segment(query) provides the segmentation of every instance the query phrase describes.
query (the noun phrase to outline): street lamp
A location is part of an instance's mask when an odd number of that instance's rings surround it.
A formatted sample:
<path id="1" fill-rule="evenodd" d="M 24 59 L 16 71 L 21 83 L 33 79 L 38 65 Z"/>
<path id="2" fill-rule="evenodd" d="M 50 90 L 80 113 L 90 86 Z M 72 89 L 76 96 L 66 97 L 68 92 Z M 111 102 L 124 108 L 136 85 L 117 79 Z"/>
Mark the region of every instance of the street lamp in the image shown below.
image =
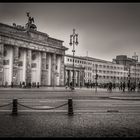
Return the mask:
<path id="1" fill-rule="evenodd" d="M 129 65 L 128 77 L 128 91 L 130 91 L 130 67 Z"/>
<path id="2" fill-rule="evenodd" d="M 72 81 L 73 79 L 72 86 L 72 90 L 74 90 L 74 61 L 75 49 L 75 45 L 78 45 L 78 34 L 75 33 L 75 29 L 73 29 L 73 33 L 74 34 L 70 35 L 70 43 L 69 43 L 71 47 L 73 44 L 73 51 L 72 49 L 73 55 L 73 76 Z"/>

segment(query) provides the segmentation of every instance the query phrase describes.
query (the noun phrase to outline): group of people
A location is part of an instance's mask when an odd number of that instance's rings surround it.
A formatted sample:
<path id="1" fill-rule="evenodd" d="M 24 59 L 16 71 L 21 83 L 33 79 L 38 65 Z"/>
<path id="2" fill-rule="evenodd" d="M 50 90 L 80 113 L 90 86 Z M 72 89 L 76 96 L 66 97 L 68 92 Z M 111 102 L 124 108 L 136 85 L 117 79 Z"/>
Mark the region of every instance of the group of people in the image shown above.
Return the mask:
<path id="1" fill-rule="evenodd" d="M 40 86 L 39 82 L 31 82 L 33 83 L 29 82 L 20 82 L 19 85 L 14 85 L 13 81 L 12 83 L 11 81 L 11 85 L 8 85 L 8 84 L 7 80 L 4 85 L 2 86 L 6 88 L 10 86 L 11 88 L 15 87 L 24 88 L 28 88 L 35 87 L 39 88 Z"/>
<path id="2" fill-rule="evenodd" d="M 117 86 L 112 86 L 114 85 L 110 82 L 109 84 L 108 82 L 108 88 L 107 86 L 108 91 L 112 92 L 113 87 L 115 89 L 117 87 L 120 89 L 118 90 L 125 92 L 126 90 L 129 91 L 136 91 L 137 88 L 137 91 L 140 91 L 140 82 L 136 84 L 135 82 L 127 82 L 129 83 L 124 82 L 120 82 Z"/>
<path id="3" fill-rule="evenodd" d="M 39 88 L 40 86 L 39 82 L 31 82 L 33 83 L 29 82 L 27 83 L 23 82 L 20 82 L 19 87 L 22 88 L 28 88 L 35 87 Z"/>
<path id="4" fill-rule="evenodd" d="M 112 92 L 112 90 L 114 90 L 118 88 L 120 92 L 121 90 L 122 92 L 129 91 L 137 91 L 135 90 L 140 91 L 140 82 L 137 83 L 137 84 L 134 82 L 132 82 L 128 81 L 130 82 L 126 82 L 114 83 L 113 82 L 98 84 L 97 82 L 97 87 L 99 88 L 103 88 L 108 90 L 106 91 Z M 88 88 L 95 88 L 96 87 L 96 83 L 85 83 L 85 87 Z M 67 84 L 66 83 L 66 88 L 69 88 L 67 87 L 71 88 L 72 87 L 72 83 L 71 81 L 69 85 Z"/>

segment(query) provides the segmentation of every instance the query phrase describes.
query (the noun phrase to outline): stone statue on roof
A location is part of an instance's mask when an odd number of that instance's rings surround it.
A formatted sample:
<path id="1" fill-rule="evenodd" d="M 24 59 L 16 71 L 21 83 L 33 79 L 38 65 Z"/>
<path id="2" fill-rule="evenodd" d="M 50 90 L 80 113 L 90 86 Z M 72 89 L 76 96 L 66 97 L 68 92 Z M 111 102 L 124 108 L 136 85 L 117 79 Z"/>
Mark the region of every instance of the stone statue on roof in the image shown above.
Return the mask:
<path id="1" fill-rule="evenodd" d="M 30 16 L 30 14 L 31 13 L 27 12 L 28 22 L 26 25 L 27 28 L 30 29 L 36 30 L 37 28 L 35 24 L 33 24 L 34 22 L 34 18 Z"/>

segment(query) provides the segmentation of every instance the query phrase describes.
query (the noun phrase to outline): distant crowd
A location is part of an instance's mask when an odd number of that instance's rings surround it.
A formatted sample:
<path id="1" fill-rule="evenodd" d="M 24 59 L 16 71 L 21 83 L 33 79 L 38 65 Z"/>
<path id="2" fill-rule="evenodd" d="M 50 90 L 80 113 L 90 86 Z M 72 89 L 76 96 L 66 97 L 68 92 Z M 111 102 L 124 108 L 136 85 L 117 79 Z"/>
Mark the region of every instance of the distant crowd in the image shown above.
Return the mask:
<path id="1" fill-rule="evenodd" d="M 116 89 L 120 89 L 118 90 L 124 92 L 127 91 L 140 91 L 140 82 L 137 83 L 137 84 L 134 82 L 126 82 L 128 83 L 124 82 L 116 83 L 108 82 L 110 83 L 106 83 L 98 84 L 97 82 L 97 86 L 98 88 L 102 88 L 107 89 L 107 91 L 111 92 Z M 96 83 L 85 83 L 85 86 L 83 87 L 90 88 L 95 88 L 96 87 Z M 72 83 L 71 81 L 68 87 L 68 84 L 66 84 L 66 88 L 69 88 L 67 87 L 71 88 L 72 87 Z M 81 84 L 80 87 L 81 88 L 82 88 Z M 77 88 L 77 85 L 76 86 Z"/>
<path id="2" fill-rule="evenodd" d="M 40 86 L 39 82 L 20 82 L 19 85 L 14 85 L 14 84 L 12 81 L 10 85 L 8 85 L 8 82 L 6 82 L 2 85 L 1 86 L 1 87 L 5 87 L 5 88 L 9 87 L 14 88 L 14 87 L 23 88 L 30 88 L 34 87 L 39 88 Z"/>
<path id="3" fill-rule="evenodd" d="M 114 90 L 118 88 L 120 90 L 118 91 L 122 91 L 125 92 L 126 90 L 129 91 L 137 91 L 135 90 L 140 91 L 140 82 L 137 83 L 137 84 L 134 82 L 126 82 L 128 83 L 124 82 L 116 83 L 108 82 L 110 83 L 106 83 L 98 85 L 97 86 L 100 88 L 106 88 L 108 92 L 109 90 L 111 93 L 113 89 Z M 85 83 L 87 84 L 85 84 L 87 88 L 92 88 L 96 86 L 97 85 L 95 83 L 91 84 Z"/>

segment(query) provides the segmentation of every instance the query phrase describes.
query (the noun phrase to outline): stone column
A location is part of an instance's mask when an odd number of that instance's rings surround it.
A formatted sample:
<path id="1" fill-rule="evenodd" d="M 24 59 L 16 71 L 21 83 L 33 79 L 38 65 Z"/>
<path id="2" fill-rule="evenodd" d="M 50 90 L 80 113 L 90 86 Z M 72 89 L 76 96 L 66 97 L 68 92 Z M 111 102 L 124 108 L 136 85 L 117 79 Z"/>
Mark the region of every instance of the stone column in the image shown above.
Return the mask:
<path id="1" fill-rule="evenodd" d="M 72 70 L 69 70 L 69 74 L 70 78 L 69 77 L 71 83 L 72 81 Z"/>
<path id="2" fill-rule="evenodd" d="M 64 55 L 61 56 L 60 69 L 60 86 L 64 86 L 64 71 L 65 73 L 64 68 Z"/>
<path id="3" fill-rule="evenodd" d="M 23 49 L 23 80 L 25 83 L 26 79 L 26 66 L 27 60 L 26 57 L 27 59 L 27 54 L 26 49 Z"/>
<path id="4" fill-rule="evenodd" d="M 13 70 L 12 81 L 14 85 L 18 85 L 19 84 L 18 81 L 19 83 L 18 79 L 18 75 L 19 77 L 18 72 L 18 66 L 19 58 L 18 60 L 19 54 L 19 47 L 14 46 L 13 51 Z"/>
<path id="5" fill-rule="evenodd" d="M 40 52 L 38 52 L 38 77 L 39 75 L 38 79 L 39 77 L 38 81 L 41 86 L 41 81 L 42 69 L 41 70 L 42 66 L 42 53 Z"/>
<path id="6" fill-rule="evenodd" d="M 76 69 L 74 73 L 75 79 L 75 88 L 77 85 L 77 71 Z"/>
<path id="7" fill-rule="evenodd" d="M 51 86 L 51 76 L 52 62 L 52 58 L 50 53 L 47 53 L 47 58 L 48 72 L 48 79 L 47 77 L 48 81 L 47 79 L 47 85 Z"/>
<path id="8" fill-rule="evenodd" d="M 77 81 L 79 88 L 80 86 L 80 71 L 78 71 L 78 83 Z"/>
<path id="9" fill-rule="evenodd" d="M 70 86 L 70 70 L 68 70 L 68 78 L 67 76 L 68 80 L 68 86 Z"/>
<path id="10" fill-rule="evenodd" d="M 42 62 L 41 69 L 42 67 L 41 81 L 41 85 L 43 86 L 47 85 L 48 82 L 47 81 L 48 75 L 47 70 L 48 68 L 46 56 L 46 52 L 42 52 Z"/>
<path id="11" fill-rule="evenodd" d="M 0 42 L 0 87 L 3 83 L 3 77 L 4 73 L 3 68 L 3 56 L 4 48 L 4 44 L 1 44 Z"/>
<path id="12" fill-rule="evenodd" d="M 31 83 L 31 67 L 32 55 L 32 51 L 28 49 L 26 53 L 27 53 L 26 58 L 26 83 Z"/>
<path id="13" fill-rule="evenodd" d="M 67 83 L 68 85 L 68 70 L 65 69 L 65 85 Z"/>
<path id="14" fill-rule="evenodd" d="M 56 78 L 55 74 L 56 70 L 56 56 L 55 52 L 52 56 L 52 67 L 51 80 L 52 81 L 51 84 L 53 87 L 56 85 Z"/>
<path id="15" fill-rule="evenodd" d="M 80 71 L 80 81 L 82 86 L 84 86 L 84 71 Z"/>
<path id="16" fill-rule="evenodd" d="M 57 80 L 57 84 L 59 87 L 61 82 L 60 78 L 60 74 L 61 62 L 61 56 L 59 54 L 57 57 L 57 61 L 56 59 L 57 63 L 57 74 L 58 74 L 56 78 Z M 65 67 L 64 66 L 64 68 L 65 68 Z M 65 76 L 64 77 L 65 79 Z"/>

